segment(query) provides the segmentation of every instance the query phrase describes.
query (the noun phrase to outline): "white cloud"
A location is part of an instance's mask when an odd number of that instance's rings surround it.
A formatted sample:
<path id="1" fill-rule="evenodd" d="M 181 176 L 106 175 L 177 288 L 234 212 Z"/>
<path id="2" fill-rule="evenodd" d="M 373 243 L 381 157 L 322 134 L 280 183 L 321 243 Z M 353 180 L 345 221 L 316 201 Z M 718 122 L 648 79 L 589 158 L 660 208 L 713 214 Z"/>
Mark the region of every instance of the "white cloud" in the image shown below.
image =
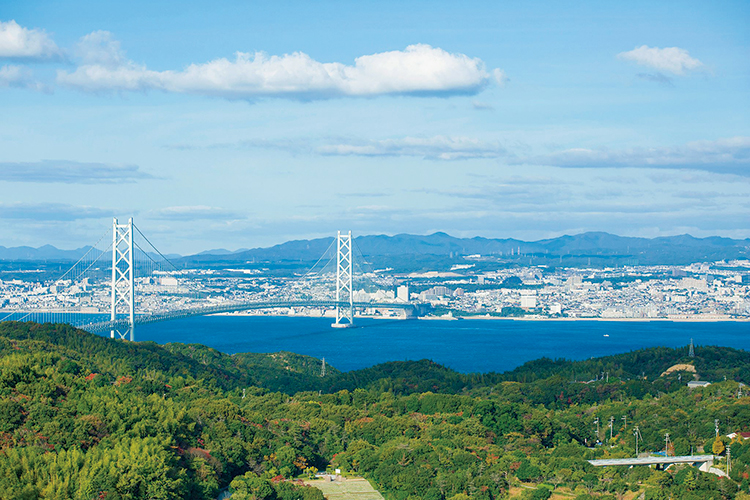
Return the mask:
<path id="1" fill-rule="evenodd" d="M 272 96 L 308 99 L 344 96 L 371 96 L 389 94 L 447 95 L 460 93 L 469 94 L 476 93 L 489 83 L 492 78 L 502 82 L 504 74 L 495 70 L 491 76 L 480 59 L 452 53 L 423 44 L 410 45 L 403 51 L 392 51 L 358 57 L 352 66 L 339 63 L 322 63 L 301 52 L 278 56 L 257 52 L 253 54 L 238 52 L 233 60 L 222 58 L 202 64 L 191 64 L 182 71 L 154 71 L 124 58 L 118 43 L 106 32 L 95 32 L 83 38 L 78 46 L 84 63 L 72 72 L 59 70 L 57 80 L 60 84 L 88 92 L 161 90 L 171 92 L 218 96 L 233 99 L 243 99 Z"/>
<path id="2" fill-rule="evenodd" d="M 315 152 L 325 155 L 382 156 L 415 156 L 435 160 L 455 160 L 477 158 L 495 158 L 506 155 L 505 149 L 498 143 L 481 141 L 473 138 L 459 137 L 436 136 L 427 138 L 409 137 L 371 141 L 351 141 L 322 145 L 315 148 Z"/>
<path id="3" fill-rule="evenodd" d="M 475 110 L 490 111 L 494 111 L 495 108 L 490 104 L 485 102 L 475 101 L 472 102 L 472 106 Z"/>
<path id="4" fill-rule="evenodd" d="M 0 67 L 0 88 L 25 88 L 45 92 L 49 91 L 48 87 L 41 83 L 34 80 L 32 72 L 27 68 L 15 65 L 7 65 Z"/>
<path id="5" fill-rule="evenodd" d="M 0 181 L 15 182 L 49 183 L 86 184 L 105 183 L 116 183 L 133 182 L 139 179 L 151 179 L 153 176 L 140 170 L 137 165 L 118 165 L 99 163 L 93 163 L 59 160 L 44 160 L 36 162 L 0 162 Z"/>
<path id="6" fill-rule="evenodd" d="M 675 75 L 683 75 L 686 71 L 698 69 L 702 67 L 703 63 L 697 59 L 690 57 L 687 50 L 676 47 L 663 48 L 651 47 L 644 45 L 629 51 L 618 54 L 618 58 L 632 61 L 640 65 L 652 68 L 658 71 L 663 71 L 671 73 Z"/>
<path id="7" fill-rule="evenodd" d="M 110 32 L 99 30 L 86 35 L 79 40 L 75 52 L 76 56 L 80 58 L 85 65 L 100 65 L 109 68 L 115 68 L 125 63 L 125 55 L 120 46 L 120 42 L 114 39 Z"/>
<path id="8" fill-rule="evenodd" d="M 29 70 L 16 65 L 6 65 L 0 68 L 0 86 L 7 87 L 24 87 L 31 74 Z"/>
<path id="9" fill-rule="evenodd" d="M 244 215 L 222 208 L 200 205 L 194 206 L 176 206 L 168 207 L 151 212 L 151 216 L 156 219 L 160 219 L 177 221 L 210 220 L 245 219 Z"/>
<path id="10" fill-rule="evenodd" d="M 508 163 L 547 165 L 560 167 L 583 168 L 661 168 L 698 170 L 721 173 L 727 173 L 744 176 L 750 176 L 750 137 L 735 137 L 709 141 L 697 141 L 674 147 L 646 148 L 638 148 L 619 150 L 600 150 L 580 148 L 569 149 L 546 155 L 515 159 Z"/>
<path id="11" fill-rule="evenodd" d="M 53 59 L 58 58 L 63 54 L 54 42 L 45 31 L 37 29 L 28 29 L 19 25 L 13 20 L 5 22 L 0 21 L 0 58 L 35 59 Z"/>
<path id="12" fill-rule="evenodd" d="M 498 85 L 502 87 L 509 81 L 509 79 L 504 71 L 496 68 L 492 71 L 493 77 Z"/>
<path id="13" fill-rule="evenodd" d="M 0 203 L 0 219 L 16 219 L 36 221 L 72 221 L 82 219 L 95 219 L 107 217 L 111 217 L 112 210 L 86 206 L 77 206 L 59 203 Z"/>

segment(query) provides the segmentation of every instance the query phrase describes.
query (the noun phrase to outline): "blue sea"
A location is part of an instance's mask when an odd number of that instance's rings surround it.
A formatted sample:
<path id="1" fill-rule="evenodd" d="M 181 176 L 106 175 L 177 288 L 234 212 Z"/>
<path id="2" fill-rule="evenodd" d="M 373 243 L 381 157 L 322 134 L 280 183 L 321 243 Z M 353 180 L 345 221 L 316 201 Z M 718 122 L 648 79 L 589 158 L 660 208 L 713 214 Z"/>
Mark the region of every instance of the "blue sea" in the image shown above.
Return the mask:
<path id="1" fill-rule="evenodd" d="M 329 318 L 253 316 L 206 316 L 138 326 L 135 333 L 138 341 L 200 343 L 226 353 L 290 351 L 325 359 L 327 363 L 343 371 L 358 369 L 389 361 L 429 359 L 463 373 L 511 370 L 527 361 L 543 357 L 577 360 L 626 352 L 646 347 L 661 346 L 675 347 L 688 345 L 691 337 L 696 345 L 718 345 L 750 350 L 750 322 L 640 322 L 472 320 L 401 320 L 357 319 L 355 329 L 333 329 Z"/>

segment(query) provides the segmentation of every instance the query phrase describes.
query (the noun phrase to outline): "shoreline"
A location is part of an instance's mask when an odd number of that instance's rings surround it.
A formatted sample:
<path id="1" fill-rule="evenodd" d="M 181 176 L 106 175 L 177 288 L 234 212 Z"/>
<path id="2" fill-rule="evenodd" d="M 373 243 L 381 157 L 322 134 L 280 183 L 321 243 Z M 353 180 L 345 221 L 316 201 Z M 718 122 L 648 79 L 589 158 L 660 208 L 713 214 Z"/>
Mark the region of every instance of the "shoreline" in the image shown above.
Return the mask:
<path id="1" fill-rule="evenodd" d="M 424 316 L 412 318 L 405 318 L 374 315 L 355 315 L 355 318 L 379 320 L 393 320 L 408 321 L 412 320 L 435 321 L 480 320 L 520 321 L 559 322 L 591 321 L 596 322 L 633 322 L 637 323 L 652 322 L 697 323 L 719 323 L 723 322 L 742 323 L 750 323 L 750 318 L 677 317 L 673 318 L 612 318 L 590 317 L 505 317 L 481 315 L 457 316 Z M 209 316 L 217 316 L 268 317 L 282 317 L 324 319 L 329 318 L 335 320 L 334 316 L 297 314 L 247 314 L 232 312 L 221 312 Z"/>
<path id="2" fill-rule="evenodd" d="M 535 318 L 519 317 L 497 317 L 475 316 L 460 316 L 453 319 L 472 320 L 502 320 L 525 321 L 559 321 L 563 322 L 574 321 L 622 322 L 636 322 L 640 323 L 649 322 L 668 322 L 681 323 L 685 322 L 696 323 L 717 323 L 722 322 L 745 323 L 750 322 L 750 318 L 653 318 L 603 318 L 597 317 L 571 318 L 565 317 L 555 318 L 533 317 Z M 451 319 L 438 317 L 433 319 Z"/>

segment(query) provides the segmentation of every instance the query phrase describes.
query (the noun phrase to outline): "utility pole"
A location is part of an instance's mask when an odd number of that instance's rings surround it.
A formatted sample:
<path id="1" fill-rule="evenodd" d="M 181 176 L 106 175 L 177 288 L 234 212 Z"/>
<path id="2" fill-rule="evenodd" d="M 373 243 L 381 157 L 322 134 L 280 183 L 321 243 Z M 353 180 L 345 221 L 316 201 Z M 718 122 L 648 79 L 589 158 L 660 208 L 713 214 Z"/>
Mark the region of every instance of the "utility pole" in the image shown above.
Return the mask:
<path id="1" fill-rule="evenodd" d="M 719 420 L 717 419 L 715 419 L 715 432 L 717 438 L 719 434 Z"/>
<path id="2" fill-rule="evenodd" d="M 609 420 L 610 435 L 610 439 L 613 439 L 613 428 L 614 418 L 612 415 Z"/>
<path id="3" fill-rule="evenodd" d="M 635 438 L 635 442 L 636 458 L 638 457 L 638 445 L 639 437 L 642 441 L 642 438 L 640 434 L 639 427 L 640 426 L 636 425 L 633 432 Z"/>
<path id="4" fill-rule="evenodd" d="M 321 373 L 320 375 L 321 377 L 325 377 L 326 371 L 326 365 L 325 358 L 322 358 Z"/>
<path id="5" fill-rule="evenodd" d="M 627 429 L 627 415 L 625 415 L 621 417 L 621 421 L 622 419 L 624 423 L 624 429 Z"/>
<path id="6" fill-rule="evenodd" d="M 727 474 L 729 475 L 731 471 L 731 445 L 727 445 L 726 453 L 727 459 Z"/>
<path id="7" fill-rule="evenodd" d="M 669 456 L 669 448 L 668 450 L 669 444 L 669 433 L 666 433 L 665 436 L 665 457 Z"/>
<path id="8" fill-rule="evenodd" d="M 596 426 L 596 442 L 599 442 L 599 422 L 600 422 L 598 417 L 596 417 L 594 421 L 594 423 Z"/>

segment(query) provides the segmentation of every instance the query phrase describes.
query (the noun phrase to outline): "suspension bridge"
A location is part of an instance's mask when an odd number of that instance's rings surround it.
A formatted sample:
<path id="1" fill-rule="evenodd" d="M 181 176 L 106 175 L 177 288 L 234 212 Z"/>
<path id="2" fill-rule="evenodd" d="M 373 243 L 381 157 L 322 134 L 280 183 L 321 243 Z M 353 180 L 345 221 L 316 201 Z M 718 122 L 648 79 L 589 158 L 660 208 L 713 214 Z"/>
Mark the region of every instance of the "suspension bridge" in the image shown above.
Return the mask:
<path id="1" fill-rule="evenodd" d="M 319 260 L 303 275 L 279 281 L 274 284 L 253 282 L 249 285 L 237 279 L 222 281 L 214 277 L 215 269 L 201 270 L 181 269 L 155 247 L 130 218 L 126 224 L 113 219 L 111 238 L 108 231 L 74 264 L 55 279 L 26 284 L 26 289 L 13 301 L 0 305 L 0 321 L 26 321 L 67 323 L 85 330 L 125 340 L 135 341 L 135 327 L 139 325 L 198 316 L 268 309 L 292 310 L 297 309 L 313 309 L 332 312 L 333 328 L 353 328 L 356 311 L 399 311 L 400 317 L 413 317 L 426 313 L 428 305 L 394 298 L 394 281 L 370 269 L 355 272 L 355 264 L 369 265 L 361 252 L 359 262 L 355 258 L 356 244 L 351 235 L 340 231 Z M 257 270 L 240 269 L 236 271 L 253 277 Z M 335 246 L 335 255 L 329 255 Z"/>

